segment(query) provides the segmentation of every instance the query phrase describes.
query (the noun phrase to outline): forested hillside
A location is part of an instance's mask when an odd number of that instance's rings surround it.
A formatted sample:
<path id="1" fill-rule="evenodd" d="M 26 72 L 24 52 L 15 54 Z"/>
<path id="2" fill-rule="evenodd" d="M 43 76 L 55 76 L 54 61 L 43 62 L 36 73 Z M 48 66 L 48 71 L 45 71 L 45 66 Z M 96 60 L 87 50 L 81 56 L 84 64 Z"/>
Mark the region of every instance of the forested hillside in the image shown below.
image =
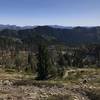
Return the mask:
<path id="1" fill-rule="evenodd" d="M 25 46 L 29 48 L 31 45 L 31 48 L 34 44 L 35 45 L 41 40 L 47 43 L 48 44 L 68 44 L 66 45 L 75 44 L 85 44 L 89 43 L 87 44 L 99 43 L 100 41 L 100 27 L 77 27 L 69 29 L 57 28 L 53 28 L 49 26 L 37 26 L 36 28 L 30 29 L 26 29 L 14 30 L 13 28 L 11 29 L 5 29 L 0 31 L 0 39 L 2 42 L 0 42 L 3 46 L 3 41 L 5 41 L 6 38 L 6 43 L 4 43 L 5 44 L 4 46 L 8 45 L 10 46 L 14 44 L 18 43 L 24 47 L 25 47 Z M 12 43 L 7 42 L 8 40 L 9 38 L 9 41 L 12 41 Z"/>

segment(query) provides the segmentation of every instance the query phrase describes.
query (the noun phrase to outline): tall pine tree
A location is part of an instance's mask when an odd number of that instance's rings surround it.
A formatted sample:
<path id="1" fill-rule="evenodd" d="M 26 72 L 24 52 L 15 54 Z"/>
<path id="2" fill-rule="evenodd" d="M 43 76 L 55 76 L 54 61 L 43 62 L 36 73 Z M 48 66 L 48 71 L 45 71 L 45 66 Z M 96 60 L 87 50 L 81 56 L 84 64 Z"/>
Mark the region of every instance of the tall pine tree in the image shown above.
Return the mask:
<path id="1" fill-rule="evenodd" d="M 39 80 L 45 80 L 49 78 L 50 76 L 51 64 L 51 60 L 49 55 L 48 50 L 46 46 L 42 44 L 40 44 L 38 48 L 38 53 L 37 57 L 38 61 L 37 67 L 38 77 Z"/>

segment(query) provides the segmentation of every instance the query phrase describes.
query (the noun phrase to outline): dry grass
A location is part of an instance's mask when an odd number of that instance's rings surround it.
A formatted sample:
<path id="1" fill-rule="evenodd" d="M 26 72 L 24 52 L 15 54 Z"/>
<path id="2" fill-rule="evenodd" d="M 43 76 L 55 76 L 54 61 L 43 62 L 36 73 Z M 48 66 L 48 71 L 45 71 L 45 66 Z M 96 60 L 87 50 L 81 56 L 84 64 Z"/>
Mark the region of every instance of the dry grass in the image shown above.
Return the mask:
<path id="1" fill-rule="evenodd" d="M 17 72 L 16 70 L 12 69 L 4 69 L 0 68 L 0 80 L 16 80 L 29 79 L 33 79 L 34 78 L 33 75 L 31 75 L 21 72 Z"/>
<path id="2" fill-rule="evenodd" d="M 92 100 L 100 100 L 100 69 L 91 68 L 87 69 L 73 69 L 67 70 L 68 74 L 66 78 L 64 79 L 49 80 L 45 81 L 38 81 L 34 80 L 34 79 L 33 75 L 31 75 L 21 72 L 16 72 L 15 70 L 7 69 L 1 69 L 0 67 L 0 80 L 14 80 L 13 85 L 9 86 L 11 87 L 4 85 L 4 87 L 9 89 L 8 90 L 7 92 L 6 89 L 2 90 L 0 90 L 0 95 L 3 97 L 7 95 L 11 97 L 12 95 L 17 96 L 19 95 L 19 91 L 20 89 L 20 94 L 23 98 L 23 94 L 25 96 L 27 95 L 23 92 L 26 91 L 28 88 L 30 92 L 31 88 L 35 88 L 33 89 L 34 92 L 34 89 L 36 89 L 40 92 L 41 89 L 45 90 L 45 88 L 49 89 L 50 91 L 51 87 L 55 92 L 55 86 L 57 90 L 58 92 L 58 89 L 63 89 L 61 90 L 66 89 L 64 90 L 69 89 L 69 91 L 75 92 L 75 94 L 78 92 L 81 94 L 81 90 L 80 88 L 84 88 L 79 84 L 82 83 L 82 84 L 81 85 L 85 86 L 87 87 L 85 87 L 87 91 L 86 91 L 83 89 L 83 91 L 85 91 L 88 97 Z M 71 97 L 70 93 L 67 95 L 60 95 L 54 96 L 56 95 L 50 95 L 47 100 L 73 100 L 72 95 Z M 87 81 L 86 85 L 85 83 L 84 85 L 82 82 L 83 82 L 84 79 L 88 80 Z M 22 90 L 22 88 L 19 87 L 24 87 Z M 80 91 L 76 91 L 76 90 L 80 90 Z M 25 89 L 26 87 L 26 90 L 23 90 Z M 47 89 L 46 91 L 48 92 Z M 27 93 L 29 93 L 28 91 Z M 11 91 L 13 92 L 10 92 Z"/>

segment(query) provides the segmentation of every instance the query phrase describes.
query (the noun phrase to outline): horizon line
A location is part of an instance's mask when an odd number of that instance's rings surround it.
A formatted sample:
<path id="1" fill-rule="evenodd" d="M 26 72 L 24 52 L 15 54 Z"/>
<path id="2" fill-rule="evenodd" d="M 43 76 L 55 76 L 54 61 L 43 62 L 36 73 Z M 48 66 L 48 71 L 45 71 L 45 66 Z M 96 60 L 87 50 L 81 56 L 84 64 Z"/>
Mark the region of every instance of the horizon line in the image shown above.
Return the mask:
<path id="1" fill-rule="evenodd" d="M 56 26 L 69 27 L 100 27 L 100 25 L 66 25 L 54 24 L 44 24 L 40 25 L 42 24 L 38 24 L 34 25 L 36 24 L 32 25 L 23 25 L 11 24 L 0 24 L 1 25 L 7 26 L 5 25 L 12 26 L 16 26 L 20 27 L 31 26 Z"/>

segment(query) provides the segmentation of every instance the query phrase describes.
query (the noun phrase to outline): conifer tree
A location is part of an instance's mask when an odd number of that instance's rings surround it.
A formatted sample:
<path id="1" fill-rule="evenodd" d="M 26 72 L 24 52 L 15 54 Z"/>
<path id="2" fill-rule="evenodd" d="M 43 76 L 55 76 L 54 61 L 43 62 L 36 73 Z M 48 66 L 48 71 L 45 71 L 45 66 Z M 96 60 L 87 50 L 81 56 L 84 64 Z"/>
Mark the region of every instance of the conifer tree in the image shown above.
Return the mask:
<path id="1" fill-rule="evenodd" d="M 49 78 L 50 74 L 51 66 L 51 62 L 50 58 L 47 47 L 45 45 L 41 44 L 40 44 L 38 48 L 38 53 L 37 57 L 38 61 L 37 67 L 38 77 L 39 80 L 44 80 Z"/>
<path id="2" fill-rule="evenodd" d="M 36 72 L 36 68 L 35 63 L 36 62 L 34 57 L 31 51 L 28 55 L 28 64 L 30 67 L 31 72 L 35 72 L 34 73 Z"/>

